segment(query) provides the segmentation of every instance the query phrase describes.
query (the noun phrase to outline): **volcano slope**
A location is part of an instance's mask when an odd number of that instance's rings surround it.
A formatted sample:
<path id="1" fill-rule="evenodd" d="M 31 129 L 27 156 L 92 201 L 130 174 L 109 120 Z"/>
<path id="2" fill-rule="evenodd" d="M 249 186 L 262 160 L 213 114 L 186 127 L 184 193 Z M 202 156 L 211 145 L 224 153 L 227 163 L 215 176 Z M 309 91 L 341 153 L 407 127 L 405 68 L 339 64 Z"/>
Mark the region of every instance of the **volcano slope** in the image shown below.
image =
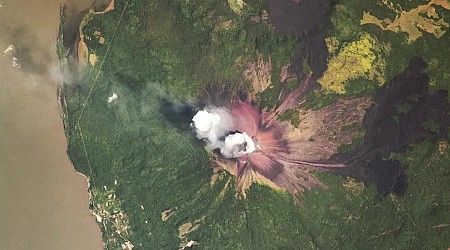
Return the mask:
<path id="1" fill-rule="evenodd" d="M 387 248 L 444 248 L 449 246 L 450 219 L 448 215 L 450 201 L 448 123 L 448 97 L 442 89 L 449 89 L 449 35 L 437 37 L 425 35 L 406 45 L 407 35 L 380 30 L 376 25 L 360 25 L 364 12 L 370 10 L 374 16 L 382 16 L 389 7 L 375 2 L 363 3 L 355 0 L 329 1 L 184 1 L 180 0 L 166 1 L 122 0 L 114 2 L 114 10 L 101 15 L 88 16 L 82 30 L 84 41 L 88 47 L 88 59 L 98 58 L 75 72 L 78 76 L 66 80 L 64 95 L 67 104 L 66 131 L 69 143 L 68 153 L 76 169 L 90 177 L 91 208 L 100 224 L 107 249 L 133 248 L 138 249 L 172 249 L 189 247 L 207 249 Z M 258 113 L 270 112 L 273 121 L 289 127 L 286 136 L 301 144 L 288 154 L 293 157 L 319 157 L 320 162 L 331 161 L 348 166 L 335 173 L 311 168 L 307 176 L 323 184 L 316 188 L 304 187 L 300 193 L 266 183 L 254 183 L 245 190 L 245 198 L 239 195 L 240 182 L 232 170 L 214 168 L 211 162 L 217 155 L 207 149 L 188 127 L 193 115 L 210 103 L 223 107 L 231 101 L 249 101 Z M 65 63 L 75 61 L 65 59 L 64 49 L 59 46 L 63 69 L 73 69 Z M 449 13 L 436 6 L 436 12 L 445 20 L 449 21 Z M 406 8 L 417 3 L 397 1 Z M 342 76 L 332 84 L 327 81 L 337 75 Z"/>

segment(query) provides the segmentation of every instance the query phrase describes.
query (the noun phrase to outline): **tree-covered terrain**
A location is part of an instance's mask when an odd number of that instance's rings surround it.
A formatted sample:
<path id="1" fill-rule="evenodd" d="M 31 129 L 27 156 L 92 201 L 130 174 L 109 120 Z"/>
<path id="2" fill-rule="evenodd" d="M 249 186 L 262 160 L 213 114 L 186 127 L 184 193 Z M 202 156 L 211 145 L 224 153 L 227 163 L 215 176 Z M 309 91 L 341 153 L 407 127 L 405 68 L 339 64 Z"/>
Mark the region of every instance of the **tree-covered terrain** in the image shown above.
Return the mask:
<path id="1" fill-rule="evenodd" d="M 164 107 L 168 104 L 202 103 L 211 86 L 228 91 L 236 98 L 243 93 L 254 96 L 263 108 L 277 107 L 280 93 L 296 89 L 306 76 L 315 79 L 320 87 L 312 88 L 297 107 L 278 117 L 301 125 L 301 110 L 316 110 L 330 105 L 336 100 L 366 96 L 378 100 L 377 93 L 409 68 L 412 58 L 422 58 L 427 65 L 422 73 L 426 74 L 427 94 L 407 96 L 403 103 L 395 103 L 395 114 L 390 115 L 398 122 L 416 106 L 417 101 L 441 89 L 450 90 L 450 35 L 446 33 L 438 37 L 426 32 L 412 42 L 406 33 L 384 30 L 373 24 L 361 22 L 366 12 L 376 17 L 395 19 L 395 10 L 413 10 L 425 1 L 375 1 L 363 2 L 356 0 L 315 1 L 271 0 L 202 0 L 115 0 L 114 9 L 102 14 L 88 13 L 81 28 L 82 38 L 88 49 L 88 64 L 74 68 L 73 50 L 68 60 L 62 59 L 63 68 L 71 71 L 63 89 L 67 107 L 66 132 L 69 144 L 68 152 L 76 170 L 90 177 L 91 208 L 99 223 L 107 249 L 119 249 L 133 245 L 135 249 L 174 249 L 192 246 L 199 249 L 304 249 L 327 248 L 358 249 L 364 248 L 441 249 L 450 247 L 450 166 L 449 127 L 441 127 L 442 122 L 429 119 L 420 126 L 435 136 L 411 141 L 406 150 L 389 154 L 386 158 L 400 162 L 407 177 L 407 190 L 401 197 L 393 193 L 381 194 L 375 185 L 341 174 L 315 173 L 326 187 L 307 190 L 297 196 L 259 184 L 251 185 L 245 199 L 236 195 L 236 178 L 225 171 L 215 174 L 210 162 L 211 155 L 185 124 L 175 122 L 180 112 L 169 113 Z M 433 9 L 444 22 L 450 22 L 450 12 L 443 5 L 434 4 Z M 338 152 L 349 152 L 364 142 L 359 136 L 350 144 L 341 145 Z M 351 124 L 339 130 L 364 130 L 363 124 Z M 437 110 L 441 118 L 450 116 L 450 111 Z M 258 90 L 254 89 L 258 79 L 263 83 Z M 304 10 L 295 14 L 297 4 Z M 59 54 L 64 57 L 63 49 L 60 43 Z"/>

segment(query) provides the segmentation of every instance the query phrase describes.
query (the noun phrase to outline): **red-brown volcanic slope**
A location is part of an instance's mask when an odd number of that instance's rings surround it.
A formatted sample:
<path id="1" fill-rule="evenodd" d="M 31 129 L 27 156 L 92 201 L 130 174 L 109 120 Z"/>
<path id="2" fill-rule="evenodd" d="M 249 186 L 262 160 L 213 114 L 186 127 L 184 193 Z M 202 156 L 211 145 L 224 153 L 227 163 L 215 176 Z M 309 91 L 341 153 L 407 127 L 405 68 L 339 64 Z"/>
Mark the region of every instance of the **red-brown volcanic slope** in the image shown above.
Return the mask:
<path id="1" fill-rule="evenodd" d="M 265 184 L 275 189 L 287 191 L 294 194 L 313 187 L 325 187 L 311 172 L 316 171 L 326 171 L 330 169 L 344 167 L 345 163 L 333 162 L 328 160 L 337 150 L 337 145 L 350 143 L 353 138 L 361 133 L 357 130 L 341 131 L 340 127 L 357 122 L 362 122 L 366 110 L 372 102 L 367 98 L 359 98 L 348 100 L 339 100 L 327 107 L 314 111 L 300 109 L 300 128 L 295 128 L 287 122 L 282 122 L 276 119 L 277 114 L 282 114 L 288 109 L 296 107 L 305 88 L 300 87 L 285 97 L 278 108 L 268 111 L 261 111 L 258 105 L 248 101 L 235 101 L 231 104 L 230 111 L 233 118 L 234 130 L 247 133 L 254 140 L 257 149 L 253 152 L 236 159 L 229 159 L 219 156 L 215 157 L 216 173 L 223 168 L 237 177 L 238 193 L 244 197 L 246 196 L 246 191 L 254 181 Z M 309 78 L 303 81 L 301 86 L 308 84 Z"/>

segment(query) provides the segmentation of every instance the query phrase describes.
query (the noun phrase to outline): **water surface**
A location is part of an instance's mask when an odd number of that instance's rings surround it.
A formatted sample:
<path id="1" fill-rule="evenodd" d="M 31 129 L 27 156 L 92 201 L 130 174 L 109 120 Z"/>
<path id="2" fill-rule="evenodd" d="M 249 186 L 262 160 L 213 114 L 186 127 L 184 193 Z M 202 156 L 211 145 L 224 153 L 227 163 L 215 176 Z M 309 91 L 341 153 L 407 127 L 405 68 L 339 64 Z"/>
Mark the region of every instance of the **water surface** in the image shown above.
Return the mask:
<path id="1" fill-rule="evenodd" d="M 56 99 L 56 87 L 60 80 L 55 45 L 59 19 L 60 0 L 42 0 L 38 1 L 16 0 L 0 0 L 0 84 L 0 235 L 1 249 L 102 249 L 102 243 L 99 229 L 88 209 L 87 182 L 74 171 L 66 153 L 66 141 Z M 90 4 L 90 0 L 77 1 L 76 8 L 87 8 Z M 5 55 L 3 51 L 13 44 L 16 48 Z M 21 68 L 13 66 L 13 57 L 18 57 L 16 62 Z"/>

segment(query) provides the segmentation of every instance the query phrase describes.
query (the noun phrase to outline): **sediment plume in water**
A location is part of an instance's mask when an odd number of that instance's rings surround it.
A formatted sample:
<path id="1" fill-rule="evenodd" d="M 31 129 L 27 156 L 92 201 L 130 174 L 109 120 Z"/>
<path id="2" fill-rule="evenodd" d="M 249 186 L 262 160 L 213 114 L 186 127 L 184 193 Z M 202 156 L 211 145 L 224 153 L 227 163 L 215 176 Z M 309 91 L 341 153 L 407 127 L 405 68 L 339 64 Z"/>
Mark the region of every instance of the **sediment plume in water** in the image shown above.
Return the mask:
<path id="1" fill-rule="evenodd" d="M 0 134 L 2 138 L 0 145 L 1 170 L 2 176 L 0 181 L 2 202 L 0 206 L 2 224 L 0 230 L 2 249 L 102 249 L 102 243 L 100 229 L 88 209 L 88 185 L 82 177 L 76 174 L 67 156 L 67 144 L 61 120 L 59 116 L 56 94 L 57 84 L 63 84 L 56 51 L 56 42 L 58 29 L 60 1 L 1 1 L 0 18 L 0 67 L 1 71 L 0 88 L 0 116 Z M 77 1 L 78 4 L 87 4 L 82 8 L 88 8 L 91 1 Z M 10 47 L 14 47 L 4 55 L 3 51 Z"/>

